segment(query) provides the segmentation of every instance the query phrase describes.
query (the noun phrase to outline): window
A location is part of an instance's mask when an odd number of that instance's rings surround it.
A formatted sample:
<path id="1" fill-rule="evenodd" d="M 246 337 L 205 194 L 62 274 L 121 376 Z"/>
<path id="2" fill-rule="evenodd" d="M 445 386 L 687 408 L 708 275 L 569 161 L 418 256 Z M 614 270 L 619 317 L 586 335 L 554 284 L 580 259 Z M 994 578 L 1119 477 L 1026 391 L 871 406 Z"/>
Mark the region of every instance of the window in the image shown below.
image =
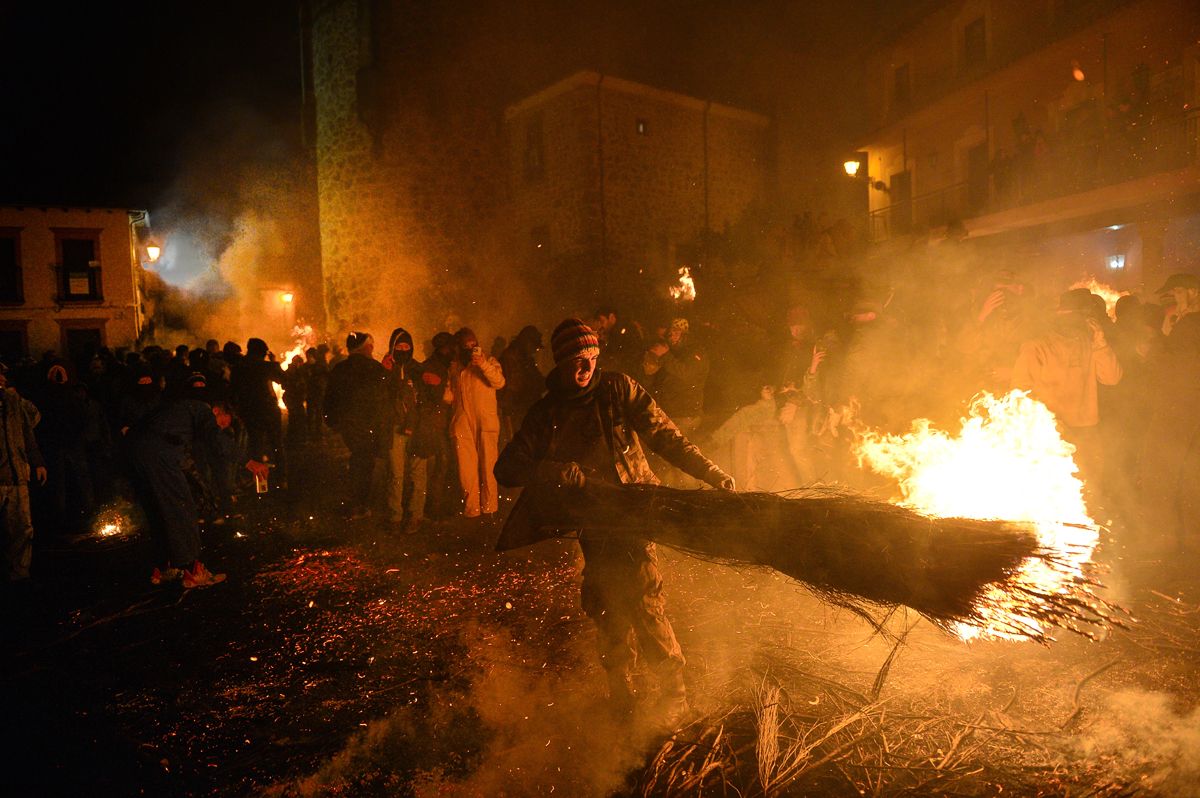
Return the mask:
<path id="1" fill-rule="evenodd" d="M 15 364 L 28 354 L 28 344 L 27 331 L 28 321 L 0 321 L 0 360 L 10 365 Z"/>
<path id="2" fill-rule="evenodd" d="M 893 108 L 897 111 L 904 111 L 908 109 L 911 103 L 910 65 L 906 63 L 895 67 L 893 75 Z"/>
<path id="3" fill-rule="evenodd" d="M 59 319 L 61 338 L 61 350 L 71 362 L 81 367 L 85 366 L 100 348 L 105 345 L 105 319 Z"/>
<path id="4" fill-rule="evenodd" d="M 524 158 L 524 169 L 526 180 L 532 182 L 542 179 L 545 173 L 543 123 L 540 115 L 531 119 L 526 129 L 526 136 Z"/>
<path id="5" fill-rule="evenodd" d="M 52 228 L 55 235 L 59 263 L 57 270 L 58 301 L 99 301 L 103 300 L 99 254 L 99 242 L 100 230 Z"/>
<path id="6" fill-rule="evenodd" d="M 20 303 L 24 302 L 23 289 L 23 274 L 20 253 L 20 228 L 0 228 L 0 303 Z"/>
<path id="7" fill-rule="evenodd" d="M 987 60 L 986 20 L 981 16 L 968 23 L 963 29 L 963 66 L 964 70 L 976 69 L 986 64 Z"/>
<path id="8" fill-rule="evenodd" d="M 636 133 L 643 136 L 648 135 L 648 123 L 646 119 L 642 118 L 637 118 L 635 125 Z"/>

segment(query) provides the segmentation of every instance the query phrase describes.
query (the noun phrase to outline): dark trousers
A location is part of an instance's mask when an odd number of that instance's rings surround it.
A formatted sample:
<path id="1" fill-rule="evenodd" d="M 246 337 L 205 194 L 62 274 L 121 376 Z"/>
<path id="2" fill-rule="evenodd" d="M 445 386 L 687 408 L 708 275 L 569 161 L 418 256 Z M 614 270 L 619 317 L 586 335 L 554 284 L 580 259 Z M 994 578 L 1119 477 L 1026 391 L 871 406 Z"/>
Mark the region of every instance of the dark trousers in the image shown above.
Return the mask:
<path id="1" fill-rule="evenodd" d="M 375 462 L 379 447 L 374 435 L 359 433 L 345 433 L 341 435 L 349 452 L 349 470 L 348 503 L 352 511 L 359 512 L 370 509 L 372 487 L 375 468 Z"/>
<path id="2" fill-rule="evenodd" d="M 273 483 L 287 479 L 282 436 L 282 416 L 276 409 L 275 413 L 249 417 L 245 419 L 248 452 L 253 459 L 261 460 L 266 455 L 275 466 L 270 477 Z"/>
<path id="3" fill-rule="evenodd" d="M 631 542 L 601 538 L 591 539 L 585 534 L 580 540 L 585 562 L 581 592 L 582 607 L 596 625 L 601 663 L 610 674 L 628 675 L 636 662 L 639 646 L 649 665 L 659 671 L 682 668 L 684 661 L 681 649 L 665 612 L 665 600 L 655 545 L 648 542 Z"/>
<path id="4" fill-rule="evenodd" d="M 133 462 L 137 483 L 152 535 L 158 543 L 168 563 L 178 567 L 190 567 L 200 556 L 200 539 L 195 501 L 182 464 L 182 456 L 175 448 L 142 447 L 134 453 Z"/>

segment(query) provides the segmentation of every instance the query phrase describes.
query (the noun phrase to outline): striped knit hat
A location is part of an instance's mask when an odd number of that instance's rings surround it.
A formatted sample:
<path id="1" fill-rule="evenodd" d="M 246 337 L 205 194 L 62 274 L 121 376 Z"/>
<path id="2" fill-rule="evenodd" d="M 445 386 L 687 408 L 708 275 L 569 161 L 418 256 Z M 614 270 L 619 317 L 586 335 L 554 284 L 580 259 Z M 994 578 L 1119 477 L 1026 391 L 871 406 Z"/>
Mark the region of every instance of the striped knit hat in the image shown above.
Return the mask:
<path id="1" fill-rule="evenodd" d="M 551 347 L 556 365 L 584 354 L 599 354 L 599 339 L 595 332 L 581 320 L 577 318 L 563 320 L 554 330 L 551 340 Z"/>

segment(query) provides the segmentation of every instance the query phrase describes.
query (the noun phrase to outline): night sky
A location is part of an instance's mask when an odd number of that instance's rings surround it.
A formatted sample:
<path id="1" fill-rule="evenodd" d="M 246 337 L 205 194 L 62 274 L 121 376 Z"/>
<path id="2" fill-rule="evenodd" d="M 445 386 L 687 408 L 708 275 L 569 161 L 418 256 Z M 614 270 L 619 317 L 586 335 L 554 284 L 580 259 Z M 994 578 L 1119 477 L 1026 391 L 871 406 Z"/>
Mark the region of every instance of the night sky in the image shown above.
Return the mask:
<path id="1" fill-rule="evenodd" d="M 5 3 L 0 91 L 9 105 L 8 123 L 0 127 L 0 145 L 8 157 L 0 179 L 0 202 L 154 207 L 165 201 L 181 173 L 201 159 L 220 164 L 225 140 L 230 159 L 299 152 L 300 38 L 298 0 L 187 3 L 134 0 L 122 3 Z M 435 86 L 442 74 L 460 73 L 465 58 L 471 73 L 490 77 L 475 96 L 498 106 L 580 69 L 590 68 L 768 112 L 781 100 L 778 83 L 819 77 L 804 60 L 830 58 L 863 46 L 900 12 L 880 0 L 857 0 L 836 4 L 805 2 L 635 2 L 619 0 L 592 3 L 534 0 L 520 4 L 482 0 L 478 2 L 396 4 L 393 8 L 411 18 L 404 47 L 414 80 Z"/>
<path id="2" fill-rule="evenodd" d="M 0 145 L 7 161 L 0 175 L 0 202 L 150 207 L 160 201 L 190 150 L 220 139 L 223 119 L 253 117 L 267 134 L 290 146 L 298 136 L 299 77 L 298 15 L 295 1 L 239 3 L 220 0 L 195 3 L 134 0 L 120 3 L 3 3 L 3 44 L 0 48 L 0 95 L 6 98 L 9 115 L 0 130 Z"/>

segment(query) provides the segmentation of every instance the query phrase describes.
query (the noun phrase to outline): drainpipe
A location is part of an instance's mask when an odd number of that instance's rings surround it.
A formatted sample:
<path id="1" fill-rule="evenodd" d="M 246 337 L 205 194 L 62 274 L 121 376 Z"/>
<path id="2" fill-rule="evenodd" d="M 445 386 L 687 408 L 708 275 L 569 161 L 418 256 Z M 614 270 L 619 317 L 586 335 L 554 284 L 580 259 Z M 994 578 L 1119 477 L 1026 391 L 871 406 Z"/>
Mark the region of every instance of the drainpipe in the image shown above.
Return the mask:
<path id="1" fill-rule="evenodd" d="M 596 143 L 598 163 L 599 197 L 600 229 L 600 252 L 601 286 L 603 295 L 607 298 L 608 286 L 607 220 L 606 214 L 604 142 L 602 94 L 602 85 L 606 76 L 600 75 L 596 85 L 597 138 Z"/>

